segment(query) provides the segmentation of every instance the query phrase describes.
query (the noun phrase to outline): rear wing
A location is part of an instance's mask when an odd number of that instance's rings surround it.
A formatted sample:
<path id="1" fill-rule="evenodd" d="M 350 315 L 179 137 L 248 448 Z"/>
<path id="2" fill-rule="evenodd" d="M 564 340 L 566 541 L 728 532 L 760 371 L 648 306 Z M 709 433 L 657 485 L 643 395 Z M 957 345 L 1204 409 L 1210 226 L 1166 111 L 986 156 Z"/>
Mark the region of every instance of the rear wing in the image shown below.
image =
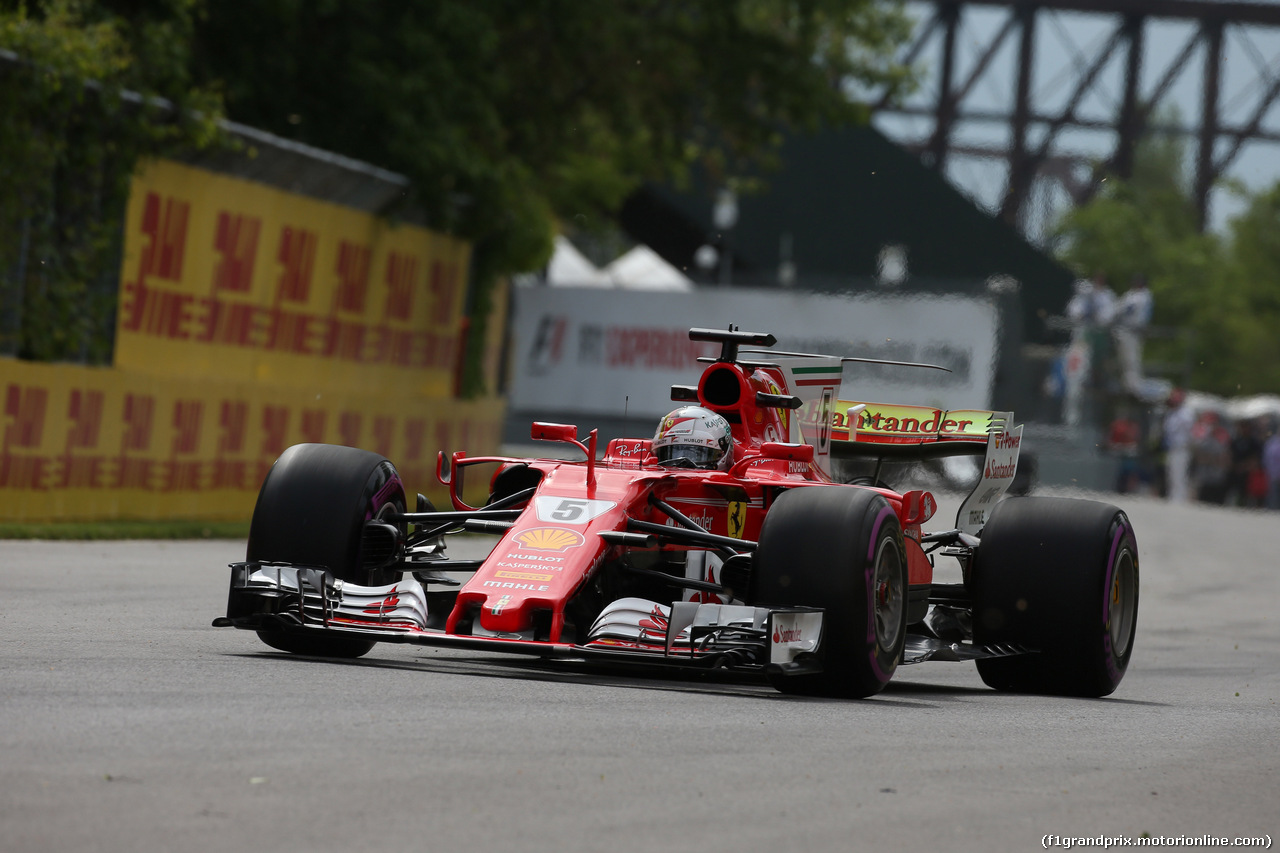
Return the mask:
<path id="1" fill-rule="evenodd" d="M 1012 425 L 1013 413 L 982 410 L 944 410 L 930 407 L 841 401 L 835 403 L 832 431 L 832 456 L 917 460 L 959 455 L 984 456 L 982 476 L 959 510 L 955 526 L 963 532 L 977 535 L 985 525 L 991 509 L 1004 495 L 1014 479 L 1020 450 L 1023 425 Z"/>
<path id="2" fill-rule="evenodd" d="M 944 410 L 931 407 L 838 400 L 834 406 L 832 437 L 834 455 L 847 457 L 860 456 L 892 458 L 931 458 L 950 455 L 981 455 L 991 433 L 1003 431 L 1013 413 L 982 410 Z"/>

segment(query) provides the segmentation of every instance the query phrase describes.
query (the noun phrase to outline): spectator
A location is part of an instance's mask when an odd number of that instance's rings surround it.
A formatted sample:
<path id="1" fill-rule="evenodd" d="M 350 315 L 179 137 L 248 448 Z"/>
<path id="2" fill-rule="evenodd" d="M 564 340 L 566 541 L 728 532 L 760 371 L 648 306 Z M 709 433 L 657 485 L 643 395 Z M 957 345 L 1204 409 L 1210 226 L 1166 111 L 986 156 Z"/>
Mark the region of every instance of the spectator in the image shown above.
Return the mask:
<path id="1" fill-rule="evenodd" d="M 1203 502 L 1220 505 L 1225 504 L 1230 483 L 1231 465 L 1231 435 L 1216 412 L 1209 411 L 1203 413 L 1196 421 L 1192 429 L 1192 480 L 1195 485 L 1197 499 Z"/>
<path id="2" fill-rule="evenodd" d="M 1078 334 L 1078 330 L 1093 324 L 1095 320 L 1094 289 L 1093 283 L 1087 279 L 1078 279 L 1073 285 L 1073 294 L 1066 307 L 1066 315 L 1073 327 L 1073 337 Z"/>
<path id="3" fill-rule="evenodd" d="M 1166 479 L 1167 497 L 1171 502 L 1186 503 L 1190 496 L 1188 479 L 1191 455 L 1192 414 L 1185 404 L 1185 391 L 1175 388 L 1169 396 L 1168 409 L 1162 422 L 1162 438 L 1166 453 Z"/>
<path id="4" fill-rule="evenodd" d="M 1228 484 L 1228 501 L 1230 505 L 1254 508 L 1261 507 L 1261 501 L 1265 494 L 1265 486 L 1258 480 L 1262 467 L 1262 442 L 1256 431 L 1254 422 L 1248 419 L 1244 419 L 1237 422 L 1234 436 L 1230 442 L 1231 469 Z"/>
<path id="5" fill-rule="evenodd" d="M 1141 398 L 1143 394 L 1143 336 L 1152 316 L 1153 301 L 1144 275 L 1134 275 L 1128 290 L 1118 303 L 1112 333 L 1120 363 L 1123 388 L 1131 395 Z"/>
<path id="6" fill-rule="evenodd" d="M 1139 447 L 1141 436 L 1141 429 L 1138 423 L 1126 409 L 1122 409 L 1111 423 L 1108 434 L 1108 445 L 1110 450 L 1117 455 L 1119 460 L 1116 492 L 1123 494 L 1130 493 L 1138 490 L 1142 480 L 1139 462 Z"/>
<path id="7" fill-rule="evenodd" d="M 1264 443 L 1262 463 L 1267 480 L 1268 487 L 1266 501 L 1267 508 L 1280 511 L 1280 425 L 1273 421 L 1270 435 Z"/>
<path id="8" fill-rule="evenodd" d="M 1115 293 L 1108 284 L 1107 278 L 1103 273 L 1098 273 L 1093 277 L 1092 294 L 1092 320 L 1096 325 L 1104 327 L 1109 326 L 1116 320 L 1117 312 L 1117 302 Z"/>

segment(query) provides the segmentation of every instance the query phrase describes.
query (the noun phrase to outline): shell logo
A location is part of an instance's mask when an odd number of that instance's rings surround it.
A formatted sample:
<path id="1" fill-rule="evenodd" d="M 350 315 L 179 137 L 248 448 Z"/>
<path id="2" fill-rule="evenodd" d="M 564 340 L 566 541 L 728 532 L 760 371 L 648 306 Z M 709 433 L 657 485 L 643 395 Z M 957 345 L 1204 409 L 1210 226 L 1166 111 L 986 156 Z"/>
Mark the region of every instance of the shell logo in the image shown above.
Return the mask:
<path id="1" fill-rule="evenodd" d="M 522 548 L 530 550 L 559 552 L 582 545 L 585 541 L 582 535 L 574 531 L 562 528 L 543 527 L 530 529 L 517 534 L 513 538 Z"/>

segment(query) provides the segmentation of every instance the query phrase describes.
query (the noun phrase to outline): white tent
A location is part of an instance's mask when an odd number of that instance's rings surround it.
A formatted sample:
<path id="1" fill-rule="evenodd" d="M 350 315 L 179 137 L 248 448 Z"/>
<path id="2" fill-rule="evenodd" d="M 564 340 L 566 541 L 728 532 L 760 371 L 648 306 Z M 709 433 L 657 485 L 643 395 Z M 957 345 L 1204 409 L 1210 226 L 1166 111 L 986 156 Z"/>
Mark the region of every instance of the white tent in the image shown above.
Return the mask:
<path id="1" fill-rule="evenodd" d="M 693 282 L 647 246 L 637 246 L 613 261 L 602 270 L 596 267 L 565 236 L 556 236 L 554 253 L 547 267 L 546 284 L 555 287 L 582 287 L 638 290 L 689 291 L 693 289 Z"/>
<path id="2" fill-rule="evenodd" d="M 555 248 L 547 269 L 547 283 L 551 286 L 578 287 L 611 287 L 615 286 L 606 274 L 589 261 L 567 238 L 557 235 L 554 239 Z"/>
<path id="3" fill-rule="evenodd" d="M 606 266 L 604 272 L 616 287 L 640 290 L 691 291 L 694 287 L 691 280 L 647 246 L 640 245 L 632 249 Z"/>

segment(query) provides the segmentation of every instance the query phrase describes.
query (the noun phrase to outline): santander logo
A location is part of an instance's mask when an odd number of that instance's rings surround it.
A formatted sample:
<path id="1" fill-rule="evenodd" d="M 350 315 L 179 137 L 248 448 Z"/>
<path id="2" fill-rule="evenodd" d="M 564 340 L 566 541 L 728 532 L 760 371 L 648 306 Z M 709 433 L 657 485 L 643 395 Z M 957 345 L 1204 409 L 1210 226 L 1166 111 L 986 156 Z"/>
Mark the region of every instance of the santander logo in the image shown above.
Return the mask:
<path id="1" fill-rule="evenodd" d="M 783 629 L 776 626 L 772 638 L 774 643 L 789 643 L 798 642 L 803 639 L 803 633 L 801 628 Z"/>

